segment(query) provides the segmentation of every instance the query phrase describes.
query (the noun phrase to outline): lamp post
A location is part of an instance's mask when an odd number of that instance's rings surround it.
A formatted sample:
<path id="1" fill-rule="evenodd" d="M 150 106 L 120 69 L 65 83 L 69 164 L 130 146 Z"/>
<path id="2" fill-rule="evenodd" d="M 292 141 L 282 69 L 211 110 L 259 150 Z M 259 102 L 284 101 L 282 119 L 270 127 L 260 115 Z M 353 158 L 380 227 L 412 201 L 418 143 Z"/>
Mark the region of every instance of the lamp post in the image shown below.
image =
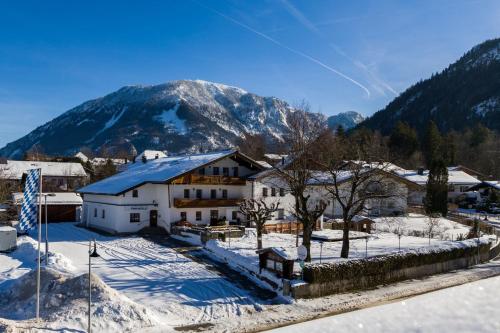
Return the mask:
<path id="1" fill-rule="evenodd" d="M 94 247 L 92 252 L 91 240 L 89 240 L 89 279 L 88 277 L 89 282 L 88 299 L 88 333 L 91 333 L 91 258 L 96 258 L 100 256 L 97 252 L 96 244 L 96 240 L 94 238 L 93 243 L 94 241 Z"/>
<path id="2" fill-rule="evenodd" d="M 48 196 L 53 197 L 57 196 L 53 193 L 42 193 L 42 196 L 44 196 L 45 214 L 45 265 L 49 264 L 48 263 L 48 255 L 49 251 L 48 242 L 48 222 L 47 203 L 47 198 Z"/>

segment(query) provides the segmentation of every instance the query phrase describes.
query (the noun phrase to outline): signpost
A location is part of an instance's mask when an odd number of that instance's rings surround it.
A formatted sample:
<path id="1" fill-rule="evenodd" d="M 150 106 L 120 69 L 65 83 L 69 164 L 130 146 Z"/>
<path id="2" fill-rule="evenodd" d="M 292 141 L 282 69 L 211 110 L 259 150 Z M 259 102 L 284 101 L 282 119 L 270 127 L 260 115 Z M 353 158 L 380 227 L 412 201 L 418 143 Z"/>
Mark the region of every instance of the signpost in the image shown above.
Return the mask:
<path id="1" fill-rule="evenodd" d="M 297 256 L 299 260 L 299 264 L 301 268 L 301 278 L 303 281 L 303 275 L 304 261 L 307 257 L 307 249 L 304 245 L 300 245 L 297 249 Z"/>

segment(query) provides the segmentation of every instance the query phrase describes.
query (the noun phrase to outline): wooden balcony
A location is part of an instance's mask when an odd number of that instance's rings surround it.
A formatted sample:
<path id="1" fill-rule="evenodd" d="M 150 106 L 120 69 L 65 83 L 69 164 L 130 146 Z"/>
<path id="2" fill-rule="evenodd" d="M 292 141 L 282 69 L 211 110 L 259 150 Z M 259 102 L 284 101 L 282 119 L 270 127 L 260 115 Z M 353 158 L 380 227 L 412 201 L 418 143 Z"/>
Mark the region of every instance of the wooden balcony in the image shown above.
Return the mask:
<path id="1" fill-rule="evenodd" d="M 246 185 L 246 180 L 242 178 L 236 177 L 207 175 L 189 174 L 178 178 L 171 182 L 174 184 L 190 184 L 211 185 Z"/>
<path id="2" fill-rule="evenodd" d="M 179 199 L 175 198 L 174 201 L 174 207 L 179 208 L 202 208 L 223 207 L 231 207 L 238 206 L 244 199 Z"/>

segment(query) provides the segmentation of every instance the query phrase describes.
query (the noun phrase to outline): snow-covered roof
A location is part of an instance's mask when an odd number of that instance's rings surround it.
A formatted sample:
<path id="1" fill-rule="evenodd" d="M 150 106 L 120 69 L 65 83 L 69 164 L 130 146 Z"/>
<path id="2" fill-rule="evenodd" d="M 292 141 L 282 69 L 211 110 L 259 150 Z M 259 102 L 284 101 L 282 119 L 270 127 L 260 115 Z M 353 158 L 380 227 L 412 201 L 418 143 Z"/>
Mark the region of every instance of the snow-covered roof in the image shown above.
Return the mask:
<path id="1" fill-rule="evenodd" d="M 126 164 L 126 159 L 107 158 L 101 157 L 95 157 L 91 160 L 91 164 L 94 166 L 98 166 L 105 165 L 109 159 L 110 160 L 113 165 L 121 165 Z"/>
<path id="2" fill-rule="evenodd" d="M 473 185 L 481 183 L 480 180 L 470 175 L 463 171 L 457 170 L 448 170 L 448 184 L 465 185 Z M 424 170 L 422 174 L 418 174 L 418 171 L 414 170 L 408 170 L 404 173 L 400 174 L 402 176 L 407 179 L 416 183 L 422 185 L 426 184 L 428 178 L 429 170 Z"/>
<path id="3" fill-rule="evenodd" d="M 131 164 L 125 171 L 84 187 L 77 191 L 81 193 L 109 195 L 117 195 L 123 193 L 143 184 L 150 183 L 164 183 L 186 173 L 201 167 L 215 161 L 239 152 L 233 150 L 224 151 L 202 154 L 180 156 L 168 157 L 150 160 L 146 164 L 139 161 Z"/>
<path id="4" fill-rule="evenodd" d="M 287 158 L 288 155 L 281 154 L 277 154 L 267 153 L 268 154 L 264 154 L 264 157 L 271 160 L 281 160 L 283 158 Z"/>
<path id="5" fill-rule="evenodd" d="M 291 253 L 286 249 L 282 247 L 268 247 L 270 248 L 266 248 L 258 250 L 255 252 L 258 253 L 273 252 L 279 256 L 287 260 L 296 260 L 297 258 L 297 254 L 295 253 Z"/>
<path id="6" fill-rule="evenodd" d="M 393 163 L 389 162 L 369 162 L 358 160 L 349 160 L 344 162 L 348 163 L 352 163 L 360 165 L 364 168 L 375 168 L 390 172 L 393 172 L 398 174 L 406 172 L 407 170 Z"/>
<path id="7" fill-rule="evenodd" d="M 271 169 L 272 167 L 272 165 L 265 161 L 260 160 L 256 162 L 258 163 L 262 166 L 267 169 Z"/>
<path id="8" fill-rule="evenodd" d="M 81 196 L 74 192 L 53 192 L 55 193 L 49 192 L 56 196 L 47 196 L 47 205 L 82 205 L 83 200 Z M 12 194 L 13 198 L 15 204 L 18 205 L 22 204 L 23 200 L 23 192 L 16 192 Z M 43 197 L 43 203 L 45 203 L 45 197 Z"/>
<path id="9" fill-rule="evenodd" d="M 86 162 L 90 159 L 84 154 L 85 153 L 79 152 L 75 154 L 74 157 L 79 158 L 81 161 Z"/>
<path id="10" fill-rule="evenodd" d="M 163 158 L 167 157 L 166 153 L 162 151 L 154 150 L 145 150 L 135 158 L 139 161 L 141 160 L 144 155 L 148 161 L 156 158 Z"/>
<path id="11" fill-rule="evenodd" d="M 500 181 L 487 181 L 483 182 L 490 186 L 498 190 L 500 190 Z"/>
<path id="12" fill-rule="evenodd" d="M 6 164 L 0 164 L 0 178 L 7 179 L 18 180 L 22 179 L 23 174 L 28 172 L 26 170 L 41 168 L 42 170 L 42 176 L 79 177 L 86 177 L 86 172 L 80 163 L 66 162 L 54 162 L 32 161 L 18 161 L 8 160 Z"/>

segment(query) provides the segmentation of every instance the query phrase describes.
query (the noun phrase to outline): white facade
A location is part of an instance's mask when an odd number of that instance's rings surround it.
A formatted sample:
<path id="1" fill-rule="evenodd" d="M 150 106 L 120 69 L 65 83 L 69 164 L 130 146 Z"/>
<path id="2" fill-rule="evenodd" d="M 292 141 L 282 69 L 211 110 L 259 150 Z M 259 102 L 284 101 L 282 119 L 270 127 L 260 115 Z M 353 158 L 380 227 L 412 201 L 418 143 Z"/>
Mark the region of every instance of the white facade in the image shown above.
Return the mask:
<path id="1" fill-rule="evenodd" d="M 96 194 L 88 193 L 84 194 L 84 201 L 82 211 L 82 220 L 87 226 L 101 229 L 113 233 L 131 233 L 136 232 L 146 227 L 155 226 L 154 220 L 157 220 L 156 225 L 170 231 L 171 224 L 183 220 L 193 224 L 209 225 L 212 218 L 224 219 L 228 221 L 234 221 L 245 218 L 238 214 L 240 201 L 250 196 L 251 182 L 243 180 L 242 185 L 230 185 L 218 183 L 210 184 L 202 184 L 198 183 L 184 184 L 167 183 L 157 184 L 147 183 L 117 195 Z M 202 176 L 238 177 L 243 179 L 255 172 L 228 157 L 194 170 L 192 174 Z M 201 207 L 192 207 L 186 208 L 176 207 L 176 200 L 191 201 L 195 205 L 201 202 Z M 215 202 L 221 202 L 222 206 L 211 207 Z M 226 206 L 225 201 L 234 200 L 232 205 Z M 204 207 L 202 201 L 206 202 L 208 206 Z"/>

